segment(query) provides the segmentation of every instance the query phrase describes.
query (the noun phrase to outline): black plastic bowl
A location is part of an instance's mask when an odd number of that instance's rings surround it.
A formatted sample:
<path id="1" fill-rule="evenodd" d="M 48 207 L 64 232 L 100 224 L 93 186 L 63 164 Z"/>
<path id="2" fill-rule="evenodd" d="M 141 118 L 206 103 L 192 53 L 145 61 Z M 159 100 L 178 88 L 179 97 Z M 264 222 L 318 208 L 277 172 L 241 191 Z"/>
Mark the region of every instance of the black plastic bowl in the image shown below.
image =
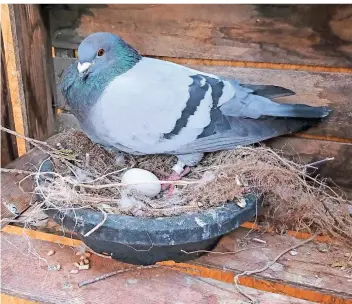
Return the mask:
<path id="1" fill-rule="evenodd" d="M 244 222 L 252 218 L 257 212 L 261 202 L 261 196 L 249 193 L 246 197 L 246 208 L 240 208 L 234 203 L 227 203 L 220 207 L 215 207 L 198 213 L 175 216 L 171 217 L 149 218 L 120 215 L 109 215 L 103 225 L 87 237 L 83 236 L 103 221 L 103 213 L 87 209 L 80 209 L 63 213 L 54 209 L 44 208 L 44 212 L 56 222 L 72 232 L 76 232 L 81 240 L 90 248 L 96 252 L 109 255 L 113 258 L 123 262 L 142 265 L 150 265 L 160 261 L 171 260 L 178 262 L 190 260 L 198 257 L 202 253 L 187 253 L 202 250 L 212 250 L 221 236 L 234 230 Z M 51 162 L 47 160 L 42 165 L 42 171 L 51 171 L 52 167 Z M 37 194 L 39 201 L 43 200 L 40 194 Z M 38 182 L 46 182 L 41 177 Z"/>

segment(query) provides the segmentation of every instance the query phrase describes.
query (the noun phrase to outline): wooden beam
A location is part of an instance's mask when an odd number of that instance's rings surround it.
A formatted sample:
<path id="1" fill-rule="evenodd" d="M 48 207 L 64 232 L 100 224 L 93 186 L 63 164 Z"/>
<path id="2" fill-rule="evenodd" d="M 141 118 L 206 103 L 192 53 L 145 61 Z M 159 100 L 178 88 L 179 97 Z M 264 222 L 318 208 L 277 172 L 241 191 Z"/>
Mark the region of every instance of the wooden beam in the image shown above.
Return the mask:
<path id="1" fill-rule="evenodd" d="M 54 133 L 55 125 L 55 120 L 53 106 L 55 94 L 51 52 L 49 45 L 48 33 L 43 19 L 41 10 L 39 5 L 30 5 L 2 4 L 1 19 L 1 26 L 4 42 L 5 61 L 8 80 L 8 89 L 10 96 L 15 125 L 15 130 L 19 133 L 37 139 L 45 139 Z M 23 139 L 17 138 L 19 156 L 28 151 L 30 146 Z"/>
<path id="2" fill-rule="evenodd" d="M 261 4 L 257 5 L 221 4 L 180 4 L 173 5 L 167 4 L 101 4 L 97 5 L 83 4 L 79 5 L 49 5 L 51 12 L 51 37 L 55 47 L 76 49 L 79 43 L 89 34 L 100 31 L 107 31 L 119 35 L 144 55 L 190 58 L 249 61 L 253 62 L 299 64 L 338 67 L 352 67 L 351 17 L 352 5 L 275 5 Z"/>
<path id="3" fill-rule="evenodd" d="M 20 62 L 20 50 L 18 44 L 16 28 L 14 24 L 14 13 L 11 5 L 7 4 L 1 4 L 1 28 L 3 40 L 5 56 L 5 68 L 8 79 L 8 90 L 10 93 L 10 99 L 12 107 L 15 130 L 19 133 L 28 136 L 28 119 L 27 110 L 24 102 L 24 89 L 22 79 L 23 79 L 22 75 L 23 71 Z M 19 156 L 23 155 L 29 148 L 29 144 L 22 139 L 17 137 L 16 139 L 18 152 Z"/>
<path id="4" fill-rule="evenodd" d="M 14 129 L 14 122 L 9 89 L 7 73 L 6 69 L 4 49 L 3 45 L 2 32 L 1 34 L 1 125 L 5 127 L 10 129 Z M 1 167 L 3 167 L 18 157 L 18 153 L 16 137 L 4 132 L 1 132 Z"/>
<path id="5" fill-rule="evenodd" d="M 2 293 L 1 294 L 1 300 L 0 302 L 4 304 L 38 304 L 38 302 L 35 302 L 28 300 L 13 296 Z"/>

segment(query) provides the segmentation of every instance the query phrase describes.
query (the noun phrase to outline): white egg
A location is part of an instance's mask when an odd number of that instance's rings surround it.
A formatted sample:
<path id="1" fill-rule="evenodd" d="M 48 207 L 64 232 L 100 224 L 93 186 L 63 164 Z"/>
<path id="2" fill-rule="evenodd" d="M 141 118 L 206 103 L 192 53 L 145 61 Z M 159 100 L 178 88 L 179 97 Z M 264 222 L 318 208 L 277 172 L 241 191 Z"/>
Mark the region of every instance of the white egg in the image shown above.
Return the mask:
<path id="1" fill-rule="evenodd" d="M 148 171 L 143 169 L 134 168 L 128 170 L 124 173 L 122 177 L 121 182 L 125 184 L 132 184 L 127 189 L 133 189 L 144 195 L 149 197 L 153 197 L 160 193 L 161 189 L 161 184 L 156 182 L 160 181 L 154 174 Z"/>

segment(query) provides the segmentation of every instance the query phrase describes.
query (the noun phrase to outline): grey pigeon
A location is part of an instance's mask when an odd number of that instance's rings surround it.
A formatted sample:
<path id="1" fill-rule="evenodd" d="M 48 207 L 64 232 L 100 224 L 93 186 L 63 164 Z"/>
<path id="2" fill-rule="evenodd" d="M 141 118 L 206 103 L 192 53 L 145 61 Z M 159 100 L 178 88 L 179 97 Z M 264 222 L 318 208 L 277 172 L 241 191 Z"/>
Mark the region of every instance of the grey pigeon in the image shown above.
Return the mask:
<path id="1" fill-rule="evenodd" d="M 169 179 L 179 179 L 186 166 L 195 166 L 202 158 L 205 152 L 233 149 L 238 146 L 248 145 L 285 134 L 296 132 L 308 128 L 318 119 L 325 117 L 331 112 L 327 107 L 313 107 L 301 104 L 281 104 L 270 100 L 277 97 L 295 95 L 293 91 L 278 86 L 242 84 L 233 79 L 229 79 L 206 73 L 173 63 L 161 60 L 143 57 L 131 46 L 114 34 L 101 32 L 92 34 L 83 40 L 78 49 L 78 60 L 66 70 L 61 85 L 61 89 L 72 112 L 79 121 L 83 130 L 92 141 L 106 147 L 137 155 L 154 154 L 169 154 L 177 156 L 179 162 L 173 167 L 174 173 Z"/>

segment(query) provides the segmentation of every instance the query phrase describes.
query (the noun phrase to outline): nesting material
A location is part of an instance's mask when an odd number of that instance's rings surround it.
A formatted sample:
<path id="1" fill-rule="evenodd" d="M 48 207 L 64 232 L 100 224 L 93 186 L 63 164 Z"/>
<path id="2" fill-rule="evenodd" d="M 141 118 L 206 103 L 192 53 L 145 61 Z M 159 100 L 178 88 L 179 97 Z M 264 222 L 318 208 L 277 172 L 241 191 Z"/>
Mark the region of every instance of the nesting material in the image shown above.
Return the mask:
<path id="1" fill-rule="evenodd" d="M 126 186 L 121 180 L 124 173 L 129 169 L 136 168 L 150 171 L 161 181 L 166 179 L 176 161 L 176 157 L 163 155 L 149 156 L 134 156 L 122 154 L 123 161 L 116 161 L 116 156 L 98 145 L 93 144 L 83 133 L 71 130 L 63 132 L 58 140 L 64 148 L 61 152 L 70 162 L 54 158 L 54 175 L 45 174 L 44 177 L 51 182 L 38 185 L 36 191 L 44 196 L 46 205 L 57 209 L 70 211 L 75 208 L 89 208 L 108 214 L 120 214 L 149 217 L 171 216 L 196 212 L 213 207 L 223 205 L 227 202 L 235 200 L 241 207 L 245 207 L 243 198 L 245 194 L 254 190 L 264 194 L 264 202 L 268 207 L 267 219 L 272 224 L 279 223 L 285 226 L 299 230 L 319 229 L 326 234 L 341 236 L 350 240 L 352 233 L 352 220 L 347 209 L 351 203 L 334 191 L 322 181 L 308 175 L 305 166 L 284 158 L 281 153 L 266 147 L 241 147 L 234 150 L 207 154 L 199 165 L 191 170 L 190 174 L 183 178 L 181 185 L 177 185 L 174 194 L 170 197 L 161 193 L 152 198 Z"/>

